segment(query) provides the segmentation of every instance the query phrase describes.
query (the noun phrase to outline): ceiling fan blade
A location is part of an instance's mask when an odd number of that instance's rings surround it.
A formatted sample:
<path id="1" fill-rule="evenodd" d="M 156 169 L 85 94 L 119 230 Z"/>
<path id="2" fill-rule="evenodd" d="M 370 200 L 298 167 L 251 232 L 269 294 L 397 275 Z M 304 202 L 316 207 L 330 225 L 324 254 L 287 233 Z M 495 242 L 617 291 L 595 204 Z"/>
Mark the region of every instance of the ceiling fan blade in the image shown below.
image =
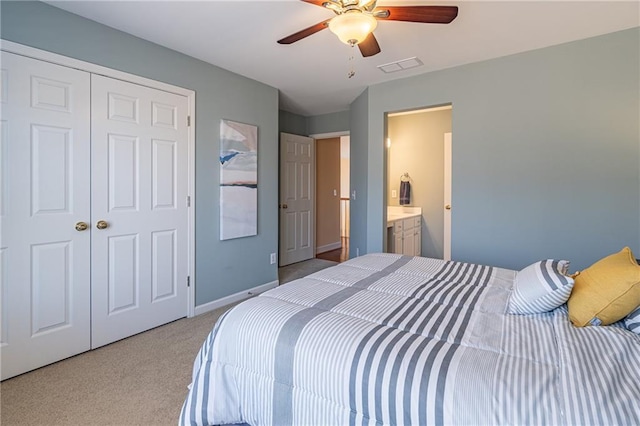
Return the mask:
<path id="1" fill-rule="evenodd" d="M 329 19 L 321 22 L 302 30 L 297 32 L 277 41 L 280 44 L 290 44 L 298 41 L 302 39 L 318 32 L 328 27 L 328 22 L 331 20 Z"/>
<path id="2" fill-rule="evenodd" d="M 377 54 L 381 51 L 380 47 L 373 33 L 370 33 L 365 39 L 365 40 L 358 44 L 358 46 L 363 57 L 368 57 L 373 56 Z"/>
<path id="3" fill-rule="evenodd" d="M 376 8 L 373 13 L 388 11 L 388 16 L 375 15 L 378 19 L 385 20 L 403 21 L 425 23 L 440 23 L 447 24 L 454 20 L 458 13 L 458 6 L 386 6 L 384 7 Z"/>

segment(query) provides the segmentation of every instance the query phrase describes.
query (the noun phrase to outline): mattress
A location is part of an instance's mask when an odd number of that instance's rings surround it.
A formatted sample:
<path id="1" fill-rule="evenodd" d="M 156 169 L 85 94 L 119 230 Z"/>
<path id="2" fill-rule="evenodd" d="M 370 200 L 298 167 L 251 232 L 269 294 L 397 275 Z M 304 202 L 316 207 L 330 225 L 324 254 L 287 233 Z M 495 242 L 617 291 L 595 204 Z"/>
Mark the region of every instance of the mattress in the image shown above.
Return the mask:
<path id="1" fill-rule="evenodd" d="M 198 425 L 244 423 L 252 425 L 314 425 L 573 424 L 577 425 L 640 424 L 640 337 L 619 326 L 576 328 L 569 323 L 565 306 L 541 315 L 507 315 L 506 306 L 517 272 L 489 266 L 391 254 L 368 254 L 275 288 L 240 304 L 222 315 L 203 345 L 193 366 L 193 379 L 178 422 Z"/>

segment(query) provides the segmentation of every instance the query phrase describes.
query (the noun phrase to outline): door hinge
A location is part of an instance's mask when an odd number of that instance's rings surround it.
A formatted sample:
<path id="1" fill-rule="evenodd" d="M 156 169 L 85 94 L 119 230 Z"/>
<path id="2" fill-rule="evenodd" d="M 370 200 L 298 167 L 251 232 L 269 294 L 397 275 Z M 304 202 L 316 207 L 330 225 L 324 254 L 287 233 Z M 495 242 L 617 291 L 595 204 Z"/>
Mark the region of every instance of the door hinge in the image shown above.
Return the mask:
<path id="1" fill-rule="evenodd" d="M 187 276 L 187 281 L 186 279 L 187 285 L 187 287 L 190 287 L 190 276 Z"/>
<path id="2" fill-rule="evenodd" d="M 190 201 L 190 196 L 187 196 L 186 199 L 186 206 L 189 207 L 190 207 L 191 202 Z"/>
<path id="3" fill-rule="evenodd" d="M 191 125 L 191 117 L 189 116 L 187 116 L 187 126 L 190 127 Z"/>

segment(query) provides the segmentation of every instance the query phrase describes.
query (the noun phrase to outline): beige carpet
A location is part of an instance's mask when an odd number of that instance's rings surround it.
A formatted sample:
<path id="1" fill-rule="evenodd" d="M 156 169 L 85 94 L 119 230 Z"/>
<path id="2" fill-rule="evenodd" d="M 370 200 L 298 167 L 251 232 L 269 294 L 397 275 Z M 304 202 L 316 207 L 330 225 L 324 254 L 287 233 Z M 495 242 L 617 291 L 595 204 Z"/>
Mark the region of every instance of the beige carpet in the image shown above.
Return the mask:
<path id="1" fill-rule="evenodd" d="M 228 306 L 193 318 L 185 318 L 109 345 L 59 362 L 0 383 L 0 422 L 2 426 L 17 425 L 175 425 L 190 382 L 193 362 L 200 347 L 219 316 L 233 305 Z M 313 259 L 280 269 L 280 282 L 284 283 L 335 264 L 325 260 Z"/>
<path id="2" fill-rule="evenodd" d="M 314 259 L 309 260 L 289 265 L 279 268 L 279 275 L 280 285 L 288 282 L 308 275 L 326 268 L 337 264 L 337 262 L 321 259 Z"/>

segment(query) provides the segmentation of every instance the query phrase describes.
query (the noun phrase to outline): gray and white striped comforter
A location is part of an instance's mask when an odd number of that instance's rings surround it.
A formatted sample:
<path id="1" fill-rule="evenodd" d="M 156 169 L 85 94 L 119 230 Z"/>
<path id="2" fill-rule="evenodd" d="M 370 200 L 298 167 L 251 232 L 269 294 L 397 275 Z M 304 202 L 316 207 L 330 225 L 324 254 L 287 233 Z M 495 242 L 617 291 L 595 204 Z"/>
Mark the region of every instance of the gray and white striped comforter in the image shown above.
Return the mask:
<path id="1" fill-rule="evenodd" d="M 194 363 L 193 381 L 180 417 L 180 424 L 218 424 L 246 422 L 252 425 L 363 425 L 386 424 L 409 425 L 446 424 L 477 425 L 511 424 L 582 425 L 640 424 L 640 337 L 619 326 L 576 328 L 569 323 L 564 306 L 546 314 L 519 316 L 504 313 L 516 271 L 470 264 L 388 254 L 373 254 L 357 258 L 277 288 L 236 306 L 221 318 L 205 342 Z"/>

